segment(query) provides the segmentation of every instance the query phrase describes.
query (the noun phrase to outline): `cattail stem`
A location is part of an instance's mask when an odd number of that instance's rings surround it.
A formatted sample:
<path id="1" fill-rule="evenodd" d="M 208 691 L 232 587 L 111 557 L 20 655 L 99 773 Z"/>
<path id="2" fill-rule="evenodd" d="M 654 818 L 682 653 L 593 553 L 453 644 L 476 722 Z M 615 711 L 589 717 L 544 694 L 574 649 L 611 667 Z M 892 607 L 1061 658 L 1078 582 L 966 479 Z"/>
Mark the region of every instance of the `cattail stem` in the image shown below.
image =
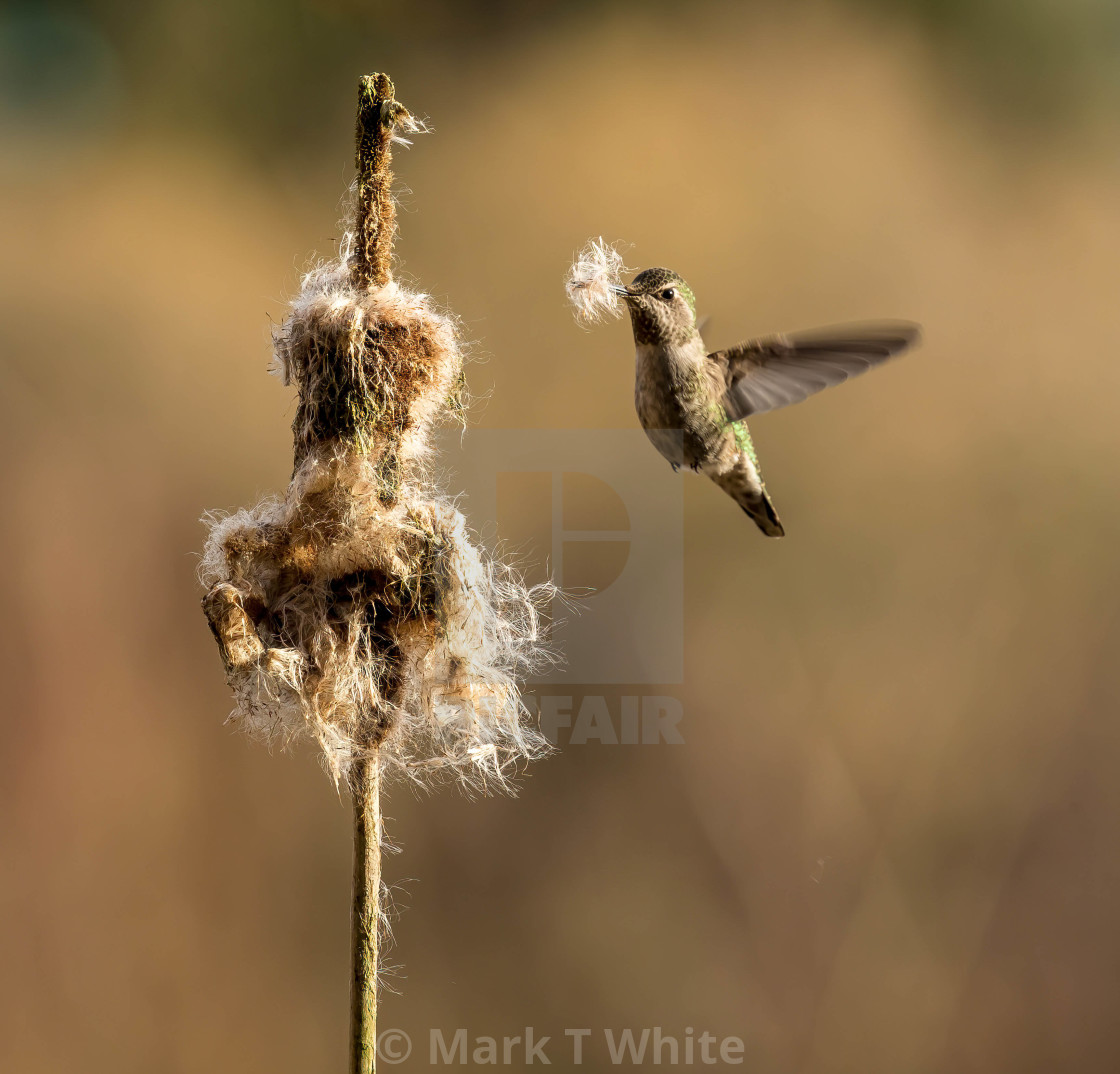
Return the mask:
<path id="1" fill-rule="evenodd" d="M 378 938 L 381 876 L 379 779 L 380 774 L 378 750 L 374 745 L 361 754 L 352 765 L 349 781 L 354 811 L 354 869 L 352 907 L 351 1058 L 351 1074 L 374 1074 L 376 1067 L 376 1037 Z M 392 79 L 382 73 L 360 78 L 356 126 L 357 199 L 355 225 L 355 244 L 349 267 L 354 288 L 375 289 L 391 282 L 391 263 L 395 226 L 395 210 L 391 193 L 391 145 L 396 125 L 415 126 L 407 110 L 396 101 Z"/>
<path id="2" fill-rule="evenodd" d="M 355 248 L 350 262 L 351 278 L 355 287 L 382 287 L 391 280 L 391 260 L 395 226 L 395 210 L 391 195 L 391 146 L 394 126 L 408 112 L 394 100 L 394 85 L 386 74 L 373 74 L 360 79 L 356 127 L 357 204 L 355 227 Z"/>
<path id="3" fill-rule="evenodd" d="M 376 1067 L 376 1034 L 378 935 L 381 875 L 379 779 L 380 775 L 378 753 L 375 749 L 353 762 L 349 781 L 354 811 L 354 863 L 352 919 L 351 1046 L 351 1074 L 374 1074 Z"/>

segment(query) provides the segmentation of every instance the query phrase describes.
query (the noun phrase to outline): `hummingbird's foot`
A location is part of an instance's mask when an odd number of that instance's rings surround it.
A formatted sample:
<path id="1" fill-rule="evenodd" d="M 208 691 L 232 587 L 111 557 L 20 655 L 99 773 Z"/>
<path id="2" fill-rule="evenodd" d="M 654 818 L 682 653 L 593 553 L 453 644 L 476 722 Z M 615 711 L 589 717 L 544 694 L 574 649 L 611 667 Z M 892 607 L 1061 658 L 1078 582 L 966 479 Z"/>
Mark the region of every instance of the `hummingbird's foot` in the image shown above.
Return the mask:
<path id="1" fill-rule="evenodd" d="M 680 468 L 680 464 L 675 462 L 671 462 L 671 467 L 674 474 L 679 473 Z"/>
<path id="2" fill-rule="evenodd" d="M 693 462 L 690 467 L 694 473 L 700 473 L 701 463 L 697 462 Z"/>

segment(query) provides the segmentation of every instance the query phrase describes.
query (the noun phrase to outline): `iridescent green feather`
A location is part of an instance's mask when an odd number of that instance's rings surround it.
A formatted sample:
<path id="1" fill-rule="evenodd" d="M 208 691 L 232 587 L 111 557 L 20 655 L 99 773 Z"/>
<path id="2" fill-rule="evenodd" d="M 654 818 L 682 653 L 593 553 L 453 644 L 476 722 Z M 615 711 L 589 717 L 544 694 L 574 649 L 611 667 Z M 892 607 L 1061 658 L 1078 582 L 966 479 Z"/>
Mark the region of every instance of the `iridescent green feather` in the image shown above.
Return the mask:
<path id="1" fill-rule="evenodd" d="M 692 312 L 694 319 L 696 315 L 696 301 L 695 296 L 688 284 L 682 279 L 678 278 L 679 282 L 677 286 L 679 291 L 686 300 Z"/>
<path id="2" fill-rule="evenodd" d="M 760 469 L 757 455 L 745 421 L 741 420 L 731 423 L 738 447 L 747 455 L 757 471 Z"/>

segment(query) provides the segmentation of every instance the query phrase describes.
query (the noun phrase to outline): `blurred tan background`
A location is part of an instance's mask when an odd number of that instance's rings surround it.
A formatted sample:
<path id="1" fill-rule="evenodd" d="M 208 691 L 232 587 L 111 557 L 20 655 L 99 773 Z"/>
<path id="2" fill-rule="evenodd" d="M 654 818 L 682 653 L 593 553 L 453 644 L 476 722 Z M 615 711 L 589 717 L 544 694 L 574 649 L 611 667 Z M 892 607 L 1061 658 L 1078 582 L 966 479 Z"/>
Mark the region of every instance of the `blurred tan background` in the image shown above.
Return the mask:
<path id="1" fill-rule="evenodd" d="M 0 787 L 0 1069 L 23 1074 L 343 1070 L 346 1047 L 350 815 L 308 751 L 271 756 L 221 725 L 230 703 L 193 580 L 204 509 L 244 505 L 287 480 L 290 393 L 266 374 L 270 328 L 312 254 L 332 255 L 350 167 L 355 77 L 382 68 L 437 131 L 398 155 L 403 270 L 460 313 L 475 347 L 473 420 L 486 427 L 633 428 L 628 327 L 576 328 L 560 286 L 571 253 L 591 234 L 629 242 L 631 264 L 669 264 L 690 279 L 717 345 L 754 333 L 885 315 L 923 321 L 923 349 L 879 374 L 753 424 L 788 539 L 767 543 L 712 485 L 686 481 L 686 668 L 681 746 L 573 746 L 534 766 L 517 800 L 391 793 L 397 974 L 380 1019 L 418 1041 L 407 1069 L 426 1069 L 428 1028 L 493 1035 L 592 1027 L 585 1067 L 609 1068 L 601 1031 L 648 1027 L 742 1036 L 751 1074 L 1115 1071 L 1120 1068 L 1120 725 L 1117 721 L 1120 205 L 1114 11 L 1102 3 L 1009 3 L 373 5 L 350 1 L 8 5 L 1 10 L 0 283 L 4 738 Z"/>

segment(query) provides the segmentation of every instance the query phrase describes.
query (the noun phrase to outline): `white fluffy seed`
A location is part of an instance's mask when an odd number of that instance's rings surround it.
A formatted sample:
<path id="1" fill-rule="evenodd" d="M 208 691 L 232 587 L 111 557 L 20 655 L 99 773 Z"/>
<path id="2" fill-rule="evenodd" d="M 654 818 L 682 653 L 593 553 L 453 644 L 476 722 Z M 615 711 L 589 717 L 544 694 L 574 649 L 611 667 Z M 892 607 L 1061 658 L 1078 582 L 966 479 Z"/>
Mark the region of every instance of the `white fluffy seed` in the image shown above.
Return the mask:
<path id="1" fill-rule="evenodd" d="M 587 243 L 577 255 L 569 271 L 566 283 L 566 291 L 578 321 L 586 324 L 598 322 L 608 316 L 617 317 L 621 315 L 621 301 L 616 289 L 621 286 L 621 274 L 627 270 L 620 252 L 600 237 Z"/>

